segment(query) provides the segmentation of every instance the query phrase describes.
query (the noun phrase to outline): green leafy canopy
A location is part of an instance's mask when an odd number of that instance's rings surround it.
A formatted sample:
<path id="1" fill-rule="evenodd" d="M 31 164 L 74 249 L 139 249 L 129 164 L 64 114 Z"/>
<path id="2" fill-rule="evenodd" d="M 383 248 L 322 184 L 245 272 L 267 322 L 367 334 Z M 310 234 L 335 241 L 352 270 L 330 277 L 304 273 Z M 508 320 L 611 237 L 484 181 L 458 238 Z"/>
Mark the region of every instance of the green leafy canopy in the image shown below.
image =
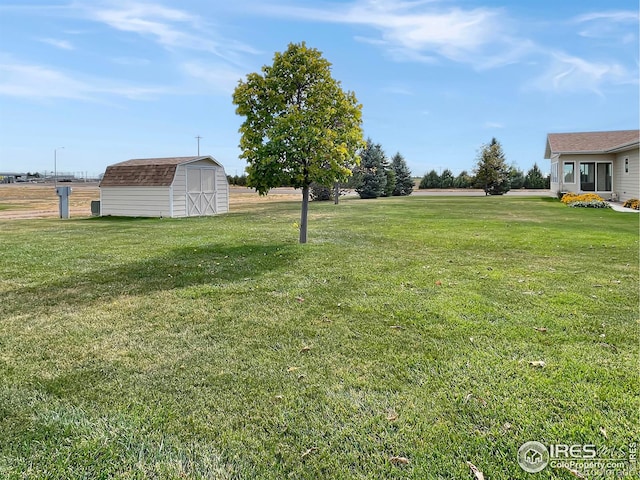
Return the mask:
<path id="1" fill-rule="evenodd" d="M 356 153 L 363 143 L 361 108 L 353 92 L 343 92 L 340 83 L 332 78 L 330 64 L 317 49 L 309 48 L 303 42 L 299 44 L 290 44 L 284 53 L 275 53 L 272 66 L 262 66 L 261 73 L 250 73 L 244 81 L 240 81 L 233 95 L 233 103 L 237 106 L 236 113 L 246 118 L 240 129 L 241 158 L 247 160 L 247 184 L 265 195 L 271 188 L 287 184 L 297 188 L 306 188 L 313 182 L 329 185 L 336 181 L 345 181 L 351 174 L 351 168 L 360 162 Z"/>

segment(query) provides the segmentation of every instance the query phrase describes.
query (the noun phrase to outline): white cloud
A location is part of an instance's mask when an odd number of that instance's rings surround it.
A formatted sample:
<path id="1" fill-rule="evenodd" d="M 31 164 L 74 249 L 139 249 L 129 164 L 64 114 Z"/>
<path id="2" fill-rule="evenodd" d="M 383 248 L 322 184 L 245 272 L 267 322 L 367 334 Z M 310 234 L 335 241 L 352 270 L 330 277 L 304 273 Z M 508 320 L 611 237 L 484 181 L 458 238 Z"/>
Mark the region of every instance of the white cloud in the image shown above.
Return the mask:
<path id="1" fill-rule="evenodd" d="M 213 64 L 206 64 L 198 62 L 187 62 L 182 65 L 183 71 L 188 75 L 203 82 L 215 91 L 221 92 L 227 94 L 231 94 L 237 85 L 239 80 L 244 79 L 245 74 L 235 69 L 225 65 Z"/>
<path id="2" fill-rule="evenodd" d="M 73 50 L 75 49 L 74 45 L 70 42 L 69 41 L 50 38 L 41 38 L 40 41 L 60 49 L 69 50 Z"/>
<path id="3" fill-rule="evenodd" d="M 601 89 L 606 84 L 638 84 L 637 74 L 630 72 L 623 66 L 615 62 L 591 62 L 582 58 L 559 52 L 552 54 L 553 59 L 547 71 L 531 82 L 528 86 L 535 89 L 557 92 L 592 92 L 601 95 Z"/>
<path id="4" fill-rule="evenodd" d="M 580 25 L 579 35 L 588 38 L 610 39 L 626 45 L 637 41 L 638 22 L 640 18 L 637 11 L 603 11 L 585 14 L 574 18 L 572 23 Z"/>
<path id="5" fill-rule="evenodd" d="M 380 38 L 365 37 L 365 41 L 382 46 L 397 60 L 409 60 L 432 61 L 437 57 L 470 64 L 480 68 L 484 66 L 494 67 L 515 61 L 532 46 L 530 42 L 513 34 L 512 21 L 502 9 L 484 7 L 469 9 L 455 7 L 440 1 L 358 0 L 336 6 L 321 8 L 262 4 L 256 7 L 261 13 L 310 21 L 340 23 L 369 26 L 380 32 Z"/>
<path id="6" fill-rule="evenodd" d="M 212 32 L 216 30 L 207 24 L 199 17 L 182 10 L 162 6 L 158 4 L 131 2 L 113 2 L 105 6 L 86 3 L 85 15 L 91 20 L 105 24 L 114 29 L 135 34 L 152 39 L 165 49 L 174 50 L 182 49 L 207 52 L 234 63 L 238 62 L 240 55 L 250 53 L 258 53 L 253 48 L 243 43 L 230 39 L 218 39 Z"/>
<path id="7" fill-rule="evenodd" d="M 15 97 L 24 97 L 32 99 L 67 99 L 97 101 L 101 101 L 108 96 L 123 97 L 129 99 L 141 99 L 150 98 L 158 94 L 167 93 L 166 89 L 155 87 L 148 87 L 122 84 L 110 82 L 97 78 L 89 78 L 81 79 L 46 66 L 5 62 L 0 64 L 0 95 Z"/>

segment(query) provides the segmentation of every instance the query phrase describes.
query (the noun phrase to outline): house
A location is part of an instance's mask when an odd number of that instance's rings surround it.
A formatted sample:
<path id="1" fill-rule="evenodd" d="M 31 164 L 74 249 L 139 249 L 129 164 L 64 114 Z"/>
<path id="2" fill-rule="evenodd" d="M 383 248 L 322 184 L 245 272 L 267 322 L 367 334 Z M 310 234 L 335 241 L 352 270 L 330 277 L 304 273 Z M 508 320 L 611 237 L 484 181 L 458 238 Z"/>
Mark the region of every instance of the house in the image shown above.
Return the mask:
<path id="1" fill-rule="evenodd" d="M 107 216 L 158 217 L 177 217 L 204 216 L 229 212 L 229 186 L 223 166 L 211 156 L 135 159 L 108 166 L 100 183 L 100 215 Z"/>
<path id="2" fill-rule="evenodd" d="M 640 130 L 566 133 L 548 133 L 544 159 L 551 159 L 551 192 L 596 193 L 606 199 L 623 201 L 633 198 L 640 198 L 640 163 L 639 159 L 640 137 Z"/>

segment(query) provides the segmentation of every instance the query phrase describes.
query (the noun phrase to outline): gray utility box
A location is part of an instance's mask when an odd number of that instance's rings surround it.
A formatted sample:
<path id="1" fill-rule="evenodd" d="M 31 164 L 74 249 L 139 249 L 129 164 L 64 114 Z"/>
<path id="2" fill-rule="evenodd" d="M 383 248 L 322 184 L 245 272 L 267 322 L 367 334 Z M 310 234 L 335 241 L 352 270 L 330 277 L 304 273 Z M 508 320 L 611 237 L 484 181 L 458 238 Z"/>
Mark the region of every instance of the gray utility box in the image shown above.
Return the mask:
<path id="1" fill-rule="evenodd" d="M 95 201 L 91 201 L 91 215 L 94 216 L 100 216 L 100 201 L 98 200 L 93 200 Z"/>
<path id="2" fill-rule="evenodd" d="M 72 192 L 72 188 L 67 186 L 62 187 L 56 187 L 56 192 L 59 197 L 59 212 L 60 218 L 69 219 L 69 196 Z"/>

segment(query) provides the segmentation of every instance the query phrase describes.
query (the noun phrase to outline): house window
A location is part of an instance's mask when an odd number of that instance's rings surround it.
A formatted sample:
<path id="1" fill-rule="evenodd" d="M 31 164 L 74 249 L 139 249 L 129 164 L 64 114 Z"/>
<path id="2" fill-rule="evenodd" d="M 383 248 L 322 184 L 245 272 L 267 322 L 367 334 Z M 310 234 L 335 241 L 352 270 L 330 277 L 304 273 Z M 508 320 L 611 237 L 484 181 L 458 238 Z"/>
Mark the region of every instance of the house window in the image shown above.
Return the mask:
<path id="1" fill-rule="evenodd" d="M 627 156 L 624 160 L 624 170 L 625 174 L 628 174 L 629 172 L 629 159 Z"/>
<path id="2" fill-rule="evenodd" d="M 575 181 L 574 170 L 574 163 L 572 162 L 566 162 L 564 163 L 563 172 L 563 182 L 566 183 L 574 183 Z"/>
<path id="3" fill-rule="evenodd" d="M 595 162 L 591 162 L 587 163 L 580 163 L 580 189 L 583 191 L 595 191 L 595 186 L 596 166 Z"/>
<path id="4" fill-rule="evenodd" d="M 597 163 L 597 191 L 612 191 L 612 163 Z"/>

